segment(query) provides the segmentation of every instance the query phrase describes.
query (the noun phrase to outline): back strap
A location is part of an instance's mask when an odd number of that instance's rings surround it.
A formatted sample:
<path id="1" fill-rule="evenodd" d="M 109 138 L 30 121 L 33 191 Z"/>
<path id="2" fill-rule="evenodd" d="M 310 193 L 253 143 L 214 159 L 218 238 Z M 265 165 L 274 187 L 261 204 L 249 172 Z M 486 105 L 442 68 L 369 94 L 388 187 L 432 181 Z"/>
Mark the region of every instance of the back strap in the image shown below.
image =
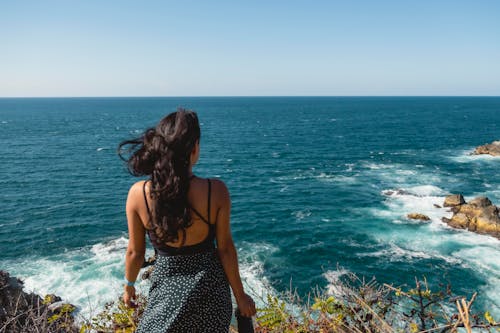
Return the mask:
<path id="1" fill-rule="evenodd" d="M 146 206 L 146 207 L 150 221 L 148 222 L 152 223 L 153 218 L 152 217 L 152 213 L 151 213 L 147 198 L 146 191 L 146 186 L 147 182 L 146 180 L 143 184 L 143 193 Z"/>
<path id="2" fill-rule="evenodd" d="M 210 223 L 211 201 L 211 183 L 210 179 L 207 179 L 208 183 L 208 193 L 207 212 L 207 218 L 206 218 L 198 211 L 188 203 L 189 207 L 202 221 L 210 226 L 213 225 Z"/>
<path id="3" fill-rule="evenodd" d="M 208 205 L 207 211 L 207 215 L 208 223 L 211 224 L 210 222 L 211 214 L 210 215 L 211 209 L 211 183 L 210 179 L 207 179 L 208 183 L 208 201 L 207 205 Z"/>

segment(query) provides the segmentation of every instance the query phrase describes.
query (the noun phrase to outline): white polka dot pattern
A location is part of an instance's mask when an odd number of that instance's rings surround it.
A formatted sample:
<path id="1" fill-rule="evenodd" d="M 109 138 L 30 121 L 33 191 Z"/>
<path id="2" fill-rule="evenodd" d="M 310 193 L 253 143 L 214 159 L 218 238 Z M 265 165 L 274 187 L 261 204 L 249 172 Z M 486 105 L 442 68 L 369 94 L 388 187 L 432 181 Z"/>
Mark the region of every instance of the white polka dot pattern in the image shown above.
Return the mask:
<path id="1" fill-rule="evenodd" d="M 225 273 L 215 250 L 191 255 L 159 256 L 155 264 L 155 268 L 151 278 L 152 283 L 148 299 L 148 303 L 137 330 L 138 333 L 194 332 L 228 332 L 232 313 L 232 306 L 229 285 Z"/>

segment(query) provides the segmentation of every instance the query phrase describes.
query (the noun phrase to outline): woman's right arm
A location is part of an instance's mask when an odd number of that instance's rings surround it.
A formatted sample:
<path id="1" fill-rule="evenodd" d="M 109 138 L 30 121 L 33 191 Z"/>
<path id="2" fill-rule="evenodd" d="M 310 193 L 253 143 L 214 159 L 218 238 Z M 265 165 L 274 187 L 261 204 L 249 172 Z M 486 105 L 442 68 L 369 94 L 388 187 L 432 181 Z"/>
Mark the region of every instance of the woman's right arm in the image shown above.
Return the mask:
<path id="1" fill-rule="evenodd" d="M 231 203 L 229 193 L 224 183 L 218 180 L 216 183 L 217 202 L 221 204 L 218 209 L 217 217 L 216 230 L 217 248 L 220 259 L 236 300 L 240 312 L 243 316 L 250 317 L 255 315 L 256 311 L 254 302 L 251 297 L 244 292 L 239 272 L 237 255 L 230 229 L 230 215 Z"/>
<path id="2" fill-rule="evenodd" d="M 129 192 L 126 204 L 126 211 L 129 235 L 129 239 L 125 261 L 125 278 L 129 281 L 135 281 L 144 261 L 145 249 L 145 229 L 141 219 L 138 213 L 138 203 L 142 201 L 143 203 L 142 185 L 138 182 L 132 186 Z M 135 287 L 125 285 L 123 298 L 124 302 L 127 306 L 131 306 L 131 302 L 135 297 Z"/>

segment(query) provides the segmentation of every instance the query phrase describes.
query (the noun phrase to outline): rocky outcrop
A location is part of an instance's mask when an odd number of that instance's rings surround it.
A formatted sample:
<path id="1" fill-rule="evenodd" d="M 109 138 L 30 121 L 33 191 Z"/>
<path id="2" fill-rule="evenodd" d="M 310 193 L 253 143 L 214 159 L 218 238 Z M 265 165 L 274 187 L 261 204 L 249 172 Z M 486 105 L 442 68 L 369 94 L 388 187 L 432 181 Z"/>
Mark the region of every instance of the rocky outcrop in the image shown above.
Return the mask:
<path id="1" fill-rule="evenodd" d="M 408 219 L 412 219 L 424 221 L 428 221 L 431 219 L 428 216 L 420 213 L 411 213 L 407 214 L 407 216 Z"/>
<path id="2" fill-rule="evenodd" d="M 142 266 L 142 268 L 147 268 L 143 273 L 141 277 L 143 279 L 141 280 L 146 280 L 150 278 L 154 270 L 154 265 L 156 261 L 156 252 L 154 255 L 145 260 Z"/>
<path id="3" fill-rule="evenodd" d="M 453 207 L 459 205 L 461 205 L 465 203 L 464 197 L 460 194 L 455 194 L 457 195 L 450 195 L 446 197 L 444 202 L 443 205 L 445 207 Z"/>
<path id="4" fill-rule="evenodd" d="M 76 309 L 73 305 L 61 301 L 60 297 L 53 295 L 48 295 L 43 298 L 33 293 L 26 293 L 23 289 L 23 282 L 19 279 L 10 276 L 9 273 L 0 270 L 0 332 L 53 332 L 57 333 L 68 332 L 78 332 L 71 313 Z"/>
<path id="5" fill-rule="evenodd" d="M 488 154 L 494 156 L 500 156 L 500 141 L 494 141 L 494 142 L 476 147 L 473 153 L 472 152 L 473 155 Z"/>
<path id="6" fill-rule="evenodd" d="M 442 217 L 442 221 L 455 228 L 464 229 L 481 234 L 487 234 L 500 239 L 500 209 L 496 206 L 486 197 L 478 197 L 466 203 L 461 195 L 454 195 L 446 197 L 444 206 L 448 207 L 452 207 L 453 216 L 449 218 Z M 453 206 L 452 203 L 458 203 Z"/>

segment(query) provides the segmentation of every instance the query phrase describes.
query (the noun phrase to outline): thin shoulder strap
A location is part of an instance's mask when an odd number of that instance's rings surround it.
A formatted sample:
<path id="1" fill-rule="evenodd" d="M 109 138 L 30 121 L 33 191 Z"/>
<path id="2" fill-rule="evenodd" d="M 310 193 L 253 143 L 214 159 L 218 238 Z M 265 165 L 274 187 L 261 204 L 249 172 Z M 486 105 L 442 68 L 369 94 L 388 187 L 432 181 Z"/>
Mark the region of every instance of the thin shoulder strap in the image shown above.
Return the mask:
<path id="1" fill-rule="evenodd" d="M 207 179 L 208 183 L 208 195 L 207 212 L 207 219 L 209 224 L 211 224 L 210 222 L 211 214 L 210 216 L 211 209 L 210 211 L 211 205 L 211 183 L 210 179 Z"/>
<path id="2" fill-rule="evenodd" d="M 143 193 L 146 207 L 150 221 L 151 224 L 152 222 L 152 214 L 150 210 L 147 198 L 146 191 L 146 185 L 147 181 L 146 180 L 143 184 Z M 153 242 L 153 240 L 149 230 L 148 230 L 147 234 L 151 242 Z M 154 249 L 155 256 L 156 258 L 158 249 L 154 246 L 153 245 Z M 147 266 L 144 266 L 145 263 L 143 263 L 143 268 Z"/>
<path id="3" fill-rule="evenodd" d="M 148 181 L 145 181 L 143 184 L 143 193 L 146 206 L 146 207 L 151 224 L 153 219 L 152 217 L 152 213 L 151 213 L 147 198 L 146 191 L 146 185 Z"/>

